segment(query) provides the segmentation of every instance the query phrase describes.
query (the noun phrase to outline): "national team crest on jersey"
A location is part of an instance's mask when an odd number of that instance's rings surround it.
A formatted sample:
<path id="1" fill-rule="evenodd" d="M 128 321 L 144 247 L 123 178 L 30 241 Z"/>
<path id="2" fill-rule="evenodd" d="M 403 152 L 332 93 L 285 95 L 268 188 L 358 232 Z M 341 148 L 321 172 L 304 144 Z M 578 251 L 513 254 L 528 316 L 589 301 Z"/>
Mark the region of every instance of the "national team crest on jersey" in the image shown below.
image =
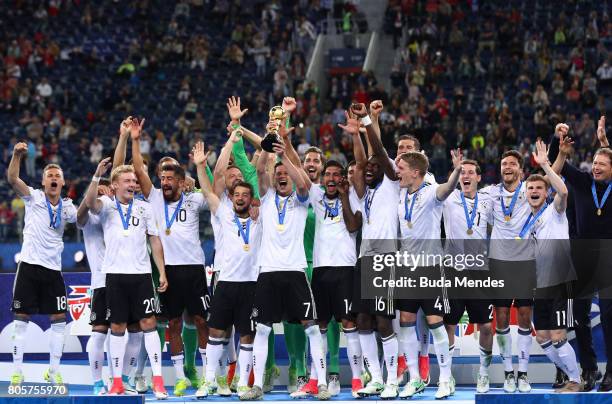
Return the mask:
<path id="1" fill-rule="evenodd" d="M 89 291 L 91 287 L 88 285 L 86 286 L 69 286 L 70 290 L 67 301 L 70 311 L 72 318 L 76 321 L 80 318 L 85 309 L 90 303 L 91 300 Z"/>
<path id="2" fill-rule="evenodd" d="M 254 307 L 252 310 L 251 317 L 252 319 L 253 317 L 253 319 L 258 317 L 258 309 Z"/>
<path id="3" fill-rule="evenodd" d="M 21 302 L 18 300 L 14 300 L 13 303 L 13 307 L 14 309 L 18 309 L 21 308 Z"/>

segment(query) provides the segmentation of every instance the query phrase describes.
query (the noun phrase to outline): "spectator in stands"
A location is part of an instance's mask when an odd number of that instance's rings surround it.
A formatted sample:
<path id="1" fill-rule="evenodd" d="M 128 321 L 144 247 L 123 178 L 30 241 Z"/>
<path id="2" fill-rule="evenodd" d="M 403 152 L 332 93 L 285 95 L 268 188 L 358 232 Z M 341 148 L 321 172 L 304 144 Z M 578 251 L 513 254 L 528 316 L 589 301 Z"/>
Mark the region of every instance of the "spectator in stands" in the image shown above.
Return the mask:
<path id="1" fill-rule="evenodd" d="M 228 64 L 233 65 L 237 65 L 242 66 L 244 63 L 244 53 L 238 44 L 234 42 L 227 47 L 226 48 L 221 58 L 221 60 Z"/>
<path id="2" fill-rule="evenodd" d="M 53 91 L 52 87 L 48 81 L 48 80 L 45 76 L 41 81 L 36 87 L 36 91 L 38 96 L 42 97 L 44 99 L 48 99 L 53 95 Z"/>
<path id="3" fill-rule="evenodd" d="M 208 145 L 207 150 L 208 155 L 207 162 L 208 166 L 213 170 L 215 166 L 217 161 L 217 153 L 214 146 L 212 145 Z"/>
<path id="4" fill-rule="evenodd" d="M 305 136 L 300 136 L 299 141 L 299 143 L 296 150 L 301 159 L 303 159 L 307 150 L 312 146 L 307 142 L 307 141 Z"/>
<path id="5" fill-rule="evenodd" d="M 7 240 L 9 234 L 9 230 L 11 229 L 13 221 L 15 217 L 15 213 L 9 208 L 7 203 L 8 202 L 4 201 L 0 203 L 0 240 L 5 241 Z"/>
<path id="6" fill-rule="evenodd" d="M 341 152 L 339 147 L 334 145 L 333 150 L 333 151 L 329 157 L 330 160 L 333 160 L 338 162 L 344 166 L 346 167 L 348 163 L 348 161 L 345 155 Z"/>
<path id="7" fill-rule="evenodd" d="M 103 147 L 102 143 L 100 142 L 98 137 L 96 136 L 93 140 L 89 147 L 90 157 L 90 162 L 94 164 L 97 164 L 102 159 Z"/>
<path id="8" fill-rule="evenodd" d="M 25 212 L 25 203 L 23 199 L 18 196 L 14 196 L 11 202 L 11 209 L 14 214 L 14 227 L 18 236 L 21 237 L 23 227 Z"/>

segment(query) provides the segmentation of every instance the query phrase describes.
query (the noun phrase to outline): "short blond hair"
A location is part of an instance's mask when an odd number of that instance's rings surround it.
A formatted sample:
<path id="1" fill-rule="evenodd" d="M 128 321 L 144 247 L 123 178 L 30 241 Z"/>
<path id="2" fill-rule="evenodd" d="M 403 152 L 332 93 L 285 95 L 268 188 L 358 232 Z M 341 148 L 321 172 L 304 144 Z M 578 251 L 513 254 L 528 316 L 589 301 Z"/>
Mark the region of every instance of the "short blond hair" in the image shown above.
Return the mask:
<path id="1" fill-rule="evenodd" d="M 51 169 L 56 169 L 60 171 L 63 178 L 63 171 L 61 167 L 57 164 L 51 163 L 45 166 L 43 170 L 43 177 L 44 177 L 47 171 Z"/>
<path id="2" fill-rule="evenodd" d="M 527 178 L 525 182 L 527 183 L 540 181 L 545 183 L 546 188 L 549 188 L 550 187 L 550 183 L 547 177 L 544 176 L 536 173 L 537 174 L 532 174 Z"/>
<path id="3" fill-rule="evenodd" d="M 120 175 L 124 174 L 125 173 L 135 173 L 134 169 L 132 165 L 120 165 L 112 170 L 111 175 L 111 183 L 117 181 Z"/>
<path id="4" fill-rule="evenodd" d="M 415 169 L 420 172 L 421 176 L 425 176 L 429 168 L 429 164 L 427 156 L 422 153 L 418 151 L 412 151 L 404 153 L 399 157 L 405 162 L 406 162 L 411 169 Z"/>

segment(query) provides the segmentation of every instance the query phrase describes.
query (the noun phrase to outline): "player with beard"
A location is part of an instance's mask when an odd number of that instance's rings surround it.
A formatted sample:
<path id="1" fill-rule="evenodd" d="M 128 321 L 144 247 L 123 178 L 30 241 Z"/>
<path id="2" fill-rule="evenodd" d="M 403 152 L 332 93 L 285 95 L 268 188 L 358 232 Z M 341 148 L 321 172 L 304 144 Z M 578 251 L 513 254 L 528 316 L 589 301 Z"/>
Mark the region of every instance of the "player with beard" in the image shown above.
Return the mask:
<path id="1" fill-rule="evenodd" d="M 548 160 L 546 144 L 538 140 L 533 158 L 546 174 L 546 178 L 538 174 L 532 174 L 526 181 L 526 196 L 531 209 L 531 213 L 522 230 L 522 237 L 530 237 L 536 240 L 536 264 L 538 275 L 538 290 L 534 305 L 534 325 L 537 331 L 536 339 L 549 359 L 567 375 L 570 380 L 557 392 L 574 393 L 582 391 L 582 384 L 574 350 L 567 341 L 567 323 L 572 321 L 568 305 L 572 303 L 567 297 L 566 282 L 575 276 L 571 262 L 571 253 L 569 241 L 569 225 L 566 213 L 568 190 L 564 182 L 552 169 Z M 549 186 L 553 187 L 556 193 L 552 204 L 547 204 Z"/>
<path id="2" fill-rule="evenodd" d="M 206 275 L 204 267 L 205 260 L 199 237 L 199 212 L 206 207 L 206 201 L 201 193 L 183 192 L 185 173 L 181 166 L 168 163 L 162 165 L 159 174 L 161 182 L 161 189 L 155 188 L 145 170 L 139 144 L 144 120 L 139 123 L 133 119 L 131 128 L 132 148 L 135 172 L 144 197 L 151 203 L 155 221 L 162 230 L 160 237 L 163 246 L 164 260 L 169 286 L 160 298 L 169 321 L 168 331 L 169 335 L 171 356 L 176 376 L 174 395 L 181 397 L 192 383 L 185 377 L 183 363 L 184 359 L 183 342 L 181 336 L 183 311 L 193 316 L 200 338 L 200 348 L 205 348 L 208 331 L 206 321 L 210 300 L 206 283 Z"/>
<path id="3" fill-rule="evenodd" d="M 353 312 L 357 313 L 357 323 L 363 359 L 371 374 L 371 381 L 356 393 L 362 397 L 378 395 L 383 399 L 391 399 L 398 396 L 397 366 L 398 342 L 391 323 L 395 313 L 391 289 L 387 297 L 380 297 L 376 299 L 366 299 L 361 296 L 361 272 L 373 270 L 365 267 L 365 261 L 371 260 L 374 255 L 395 253 L 398 225 L 396 209 L 399 202 L 399 183 L 389 161 L 382 161 L 383 157 L 376 155 L 367 160 L 359 134 L 360 123 L 356 118 L 361 118 L 361 123 L 366 127 L 367 137 L 371 140 L 376 135 L 364 104 L 353 104 L 347 117 L 347 123 L 344 128 L 353 136 L 356 164 L 353 182 L 357 195 L 360 199 L 360 211 L 366 213 L 362 228 L 362 242 L 354 276 L 353 293 Z M 387 381 L 384 385 L 378 354 L 376 338 L 373 331 L 375 324 L 381 338 L 387 371 Z"/>
<path id="4" fill-rule="evenodd" d="M 595 151 L 590 174 L 582 172 L 566 161 L 572 151 L 572 140 L 568 135 L 569 127 L 561 123 L 559 153 L 553 165 L 553 170 L 564 177 L 573 194 L 576 223 L 576 239 L 585 241 L 579 242 L 581 248 L 573 248 L 572 255 L 578 278 L 573 292 L 577 297 L 574 301 L 574 313 L 581 311 L 573 316 L 577 324 L 583 318 L 589 318 L 590 302 L 586 308 L 575 307 L 579 299 L 589 301 L 593 291 L 610 284 L 609 253 L 608 239 L 612 239 L 612 217 L 607 200 L 612 188 L 612 155 L 605 131 L 605 117 L 601 116 L 596 134 L 601 146 Z M 607 361 L 606 371 L 598 391 L 607 392 L 612 390 L 612 334 L 611 330 L 612 318 L 612 301 L 609 295 L 599 290 L 599 304 Z M 597 377 L 597 370 L 583 368 L 583 379 L 585 379 L 585 391 L 594 388 Z M 590 341 L 579 341 L 580 345 L 587 345 Z"/>
<path id="5" fill-rule="evenodd" d="M 524 298 L 506 299 L 495 299 L 496 335 L 505 371 L 504 391 L 511 393 L 517 391 L 517 378 L 514 373 L 512 362 L 512 341 L 509 324 L 510 318 L 510 309 L 513 304 L 517 308 L 519 329 L 518 334 L 519 359 L 518 374 L 518 391 L 528 393 L 531 389 L 527 374 L 530 350 L 532 342 L 532 330 L 531 323 L 533 299 L 525 297 L 535 288 L 535 284 L 529 284 L 529 280 L 535 282 L 535 251 L 533 243 L 528 240 L 523 241 L 515 240 L 519 235 L 526 220 L 531 212 L 525 194 L 525 186 L 522 180 L 523 174 L 523 158 L 515 149 L 502 153 L 500 169 L 502 181 L 500 184 L 487 186 L 480 191 L 491 200 L 488 213 L 488 220 L 493 227 L 489 252 L 489 266 L 491 271 L 502 271 L 507 274 L 511 271 L 521 270 L 521 275 L 515 278 L 525 280 L 522 292 Z"/>
<path id="6" fill-rule="evenodd" d="M 488 240 L 488 227 L 487 218 L 488 208 L 491 202 L 486 195 L 478 191 L 478 185 L 481 180 L 481 170 L 479 164 L 474 160 L 462 160 L 459 181 L 461 190 L 454 190 L 444 203 L 443 212 L 444 225 L 446 237 L 445 253 L 455 256 L 470 254 L 485 254 Z M 471 324 L 478 324 L 479 336 L 480 366 L 477 378 L 477 393 L 484 393 L 489 392 L 489 369 L 492 359 L 492 347 L 493 343 L 492 322 L 494 306 L 490 300 L 483 297 L 463 298 L 450 298 L 450 312 L 444 316 L 444 322 L 449 338 L 449 353 L 451 361 L 454 350 L 454 340 L 456 327 L 466 310 Z M 481 270 L 487 269 L 475 267 L 466 269 Z"/>
<path id="7" fill-rule="evenodd" d="M 347 340 L 347 351 L 352 373 L 352 390 L 355 398 L 357 391 L 362 388 L 360 377 L 362 367 L 361 350 L 354 317 L 351 312 L 353 276 L 356 259 L 356 232 L 361 226 L 361 212 L 358 211 L 359 201 L 353 189 L 348 187 L 348 183 L 344 177 L 342 165 L 335 161 L 325 163 L 322 186 L 312 185 L 310 191 L 311 206 L 314 210 L 316 223 L 313 252 L 314 256 L 314 269 L 311 283 L 317 308 L 318 322 L 323 338 L 324 354 L 327 350 L 327 340 L 325 336 L 331 319 L 341 323 Z M 317 387 L 316 375 L 311 372 L 309 384 L 312 389 Z M 311 393 L 302 389 L 293 394 L 292 397 L 304 397 Z M 328 388 L 333 396 L 332 374 L 331 372 Z M 336 378 L 339 386 L 339 378 L 336 373 Z"/>
<path id="8" fill-rule="evenodd" d="M 418 359 L 420 376 L 426 386 L 430 383 L 429 362 L 430 331 L 425 314 L 422 309 L 419 309 L 416 326 L 418 334 L 419 350 L 419 357 Z M 409 152 L 420 152 L 425 154 L 421 149 L 420 141 L 414 135 L 400 135 L 397 142 L 396 158 L 392 162 L 394 171 L 397 169 L 397 164 L 402 154 Z M 372 125 L 378 139 L 381 139 L 381 135 L 379 123 L 379 117 L 383 109 L 383 103 L 379 100 L 375 100 L 370 103 L 370 113 L 372 121 Z M 401 377 L 408 370 L 405 360 L 405 352 L 400 352 L 398 363 L 398 377 Z M 427 171 L 425 175 L 425 182 L 432 185 L 437 184 L 435 177 L 431 172 Z M 400 327 L 400 316 L 396 312 L 396 317 L 393 321 L 394 331 L 399 335 Z M 373 152 L 369 141 L 367 137 L 370 154 Z"/>
<path id="9" fill-rule="evenodd" d="M 44 372 L 44 379 L 56 385 L 64 384 L 59 370 L 60 360 L 62 355 L 66 322 L 66 292 L 61 270 L 61 253 L 63 249 L 63 235 L 66 223 L 75 223 L 77 219 L 76 209 L 70 199 L 61 197 L 61 192 L 65 183 L 62 169 L 59 165 L 49 164 L 43 169 L 42 182 L 42 189 L 34 189 L 19 178 L 20 164 L 28 149 L 26 142 L 19 142 L 14 147 L 12 156 L 7 172 L 7 179 L 13 190 L 25 203 L 25 213 L 22 248 L 14 282 L 11 309 L 14 313 L 12 347 L 14 371 L 11 377 L 11 385 L 20 385 L 24 380 L 22 369 L 25 340 L 30 314 L 48 314 L 51 323 L 50 332 L 50 368 Z"/>
<path id="10" fill-rule="evenodd" d="M 316 394 L 317 384 L 315 365 L 311 363 L 310 373 L 311 383 L 306 376 L 306 336 L 303 329 L 300 325 L 290 324 L 285 322 L 284 325 L 286 341 L 290 359 L 288 392 L 292 393 L 296 391 L 301 391 L 300 396 Z M 286 125 L 279 131 L 285 142 L 287 155 L 297 168 L 301 165 L 306 175 L 312 184 L 320 184 L 325 159 L 321 150 L 316 147 L 310 147 L 304 154 L 304 160 L 302 164 L 289 138 L 289 132 Z M 330 359 L 328 364 L 329 378 L 328 386 L 330 393 L 334 396 L 340 393 L 339 364 L 339 323 L 332 318 L 323 336 L 326 341 Z M 308 211 L 304 236 L 304 247 L 306 255 L 307 265 L 305 269 L 309 282 L 312 280 L 313 268 L 313 253 L 315 234 L 315 213 L 311 204 Z M 282 106 L 290 115 L 295 109 L 297 104 L 294 98 L 284 97 Z"/>
<path id="11" fill-rule="evenodd" d="M 263 226 L 262 243 L 265 247 L 260 250 L 258 261 L 260 271 L 257 283 L 252 317 L 257 323 L 254 345 L 254 369 L 255 379 L 252 389 L 241 395 L 240 400 L 254 400 L 263 398 L 263 374 L 268 351 L 268 337 L 273 323 L 286 319 L 292 322 L 300 322 L 304 327 L 309 340 L 312 358 L 317 365 L 317 378 L 319 382 L 317 398 L 323 400 L 330 399 L 326 381 L 326 366 L 320 330 L 315 322 L 316 309 L 308 281 L 304 272 L 306 264 L 303 242 L 304 229 L 308 208 L 310 183 L 291 162 L 286 155 L 284 145 L 278 143 L 274 149 L 281 161 L 274 166 L 274 188 L 271 187 L 271 179 L 266 169 L 270 153 L 262 152 L 257 164 L 260 192 L 262 199 L 260 213 Z M 296 191 L 292 191 L 294 182 Z"/>
<path id="12" fill-rule="evenodd" d="M 210 392 L 215 390 L 215 378 L 224 350 L 228 345 L 233 326 L 240 335 L 240 353 L 239 360 L 240 376 L 236 392 L 241 394 L 249 390 L 247 384 L 252 367 L 253 338 L 255 329 L 250 317 L 258 272 L 256 264 L 256 255 L 259 251 L 261 239 L 261 223 L 249 217 L 253 191 L 251 185 L 239 180 L 229 191 L 233 205 L 231 210 L 221 203 L 219 198 L 204 186 L 203 192 L 209 204 L 212 214 L 217 217 L 224 240 L 222 247 L 219 276 L 211 304 L 211 312 L 209 321 L 210 333 L 208 344 L 206 371 L 206 381 L 196 392 L 196 398 L 206 397 Z M 200 168 L 206 160 L 201 141 L 194 149 L 194 161 Z M 228 141 L 230 147 L 238 139 L 235 130 Z M 207 178 L 200 173 L 199 179 L 202 184 L 207 183 Z"/>
<path id="13" fill-rule="evenodd" d="M 118 166 L 111 174 L 111 183 L 115 196 L 114 201 L 105 196 L 97 199 L 97 184 L 100 178 L 96 175 L 92 180 L 96 186 L 90 186 L 85 197 L 86 204 L 92 213 L 99 215 L 103 228 L 106 250 L 102 266 L 106 277 L 107 318 L 111 324 L 110 350 L 113 368 L 113 383 L 109 395 L 124 394 L 124 388 L 121 373 L 126 346 L 125 332 L 129 320 L 136 319 L 140 323 L 153 374 L 153 390 L 157 399 L 165 399 L 168 395 L 165 389 L 161 372 L 161 345 L 156 332 L 156 314 L 159 310 L 151 277 L 151 268 L 146 243 L 149 234 L 152 253 L 160 272 L 160 282 L 159 291 L 164 292 L 167 287 L 164 265 L 163 249 L 150 204 L 135 198 L 136 176 L 131 166 Z M 103 167 L 99 174 L 103 174 L 108 167 Z M 139 123 L 133 122 L 133 127 Z"/>

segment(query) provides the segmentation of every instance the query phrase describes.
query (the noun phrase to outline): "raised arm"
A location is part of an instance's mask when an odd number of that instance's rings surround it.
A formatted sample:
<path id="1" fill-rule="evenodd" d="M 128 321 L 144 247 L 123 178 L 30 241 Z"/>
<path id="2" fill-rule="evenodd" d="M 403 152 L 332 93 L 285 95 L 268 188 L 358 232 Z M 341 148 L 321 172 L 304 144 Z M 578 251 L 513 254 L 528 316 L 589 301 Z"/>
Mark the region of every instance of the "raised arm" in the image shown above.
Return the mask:
<path id="1" fill-rule="evenodd" d="M 552 170 L 558 175 L 560 175 L 566 162 L 567 158 L 571 153 L 573 141 L 569 138 L 568 134 L 569 130 L 569 126 L 565 124 L 560 124 L 556 126 L 556 131 L 559 135 L 559 150 L 556 158 L 552 166 Z"/>
<path id="2" fill-rule="evenodd" d="M 204 143 L 200 141 L 195 144 L 192 150 L 194 164 L 196 165 L 198 178 L 201 188 L 202 193 L 205 198 L 212 213 L 215 214 L 221 199 L 213 192 L 213 188 L 206 173 L 205 166 L 206 166 L 207 154 L 204 149 Z"/>
<path id="3" fill-rule="evenodd" d="M 339 196 L 342 203 L 342 211 L 343 217 L 347 230 L 352 233 L 360 229 L 362 225 L 362 216 L 360 211 L 356 211 L 354 214 L 350 203 L 349 192 L 349 186 L 347 178 L 343 178 L 338 185 Z"/>
<path id="4" fill-rule="evenodd" d="M 372 148 L 373 155 L 377 157 L 379 161 L 378 162 L 388 178 L 393 181 L 397 181 L 397 176 L 394 169 L 388 154 L 380 139 L 377 135 L 372 125 L 372 121 L 368 115 L 368 112 L 364 104 L 353 104 L 351 107 L 351 111 L 360 118 L 365 126 L 368 139 Z"/>
<path id="5" fill-rule="evenodd" d="M 244 137 L 255 147 L 259 150 L 261 149 L 261 140 L 260 136 L 244 127 L 240 121 L 243 116 L 247 113 L 248 109 L 241 110 L 240 97 L 235 97 L 233 96 L 228 99 L 228 101 L 226 105 L 228 109 L 228 113 L 231 120 L 230 125 L 232 130 L 240 129 L 242 132 Z"/>
<path id="6" fill-rule="evenodd" d="M 97 167 L 91 182 L 86 192 L 84 199 L 86 207 L 93 213 L 98 214 L 102 210 L 103 204 L 98 198 L 98 186 L 100 178 L 106 173 L 111 166 L 110 158 L 106 158 L 101 160 Z"/>
<path id="7" fill-rule="evenodd" d="M 28 185 L 24 181 L 19 178 L 20 168 L 22 157 L 26 155 L 28 151 L 28 145 L 24 142 L 18 142 L 14 147 L 12 157 L 7 170 L 7 179 L 12 188 L 20 197 L 25 196 L 30 196 L 30 191 Z"/>
<path id="8" fill-rule="evenodd" d="M 265 195 L 270 187 L 271 185 L 271 179 L 269 174 L 267 171 L 268 161 L 271 155 L 271 154 L 263 150 L 257 162 L 256 168 L 257 168 L 258 183 L 259 191 L 260 195 Z"/>
<path id="9" fill-rule="evenodd" d="M 121 165 L 125 164 L 126 158 L 127 142 L 130 135 L 130 128 L 132 119 L 131 115 L 122 122 L 120 126 L 120 130 L 119 139 L 116 146 L 113 159 L 113 163 L 112 167 L 113 169 Z"/>
<path id="10" fill-rule="evenodd" d="M 232 152 L 233 146 L 239 139 L 238 130 L 232 131 L 217 160 L 213 174 L 214 178 L 213 185 L 213 189 L 217 196 L 221 196 L 225 189 L 225 175 L 227 168 L 229 164 L 230 158 Z"/>
<path id="11" fill-rule="evenodd" d="M 130 133 L 132 141 L 132 153 L 134 169 L 142 192 L 146 199 L 148 198 L 153 187 L 153 185 L 145 169 L 144 162 L 140 149 L 140 138 L 145 119 L 143 119 L 139 122 L 134 118 L 131 122 L 130 129 Z"/>
<path id="12" fill-rule="evenodd" d="M 311 182 L 307 176 L 302 175 L 302 170 L 294 165 L 288 157 L 285 151 L 285 146 L 282 144 L 274 144 L 274 150 L 277 155 L 280 159 L 287 170 L 289 176 L 295 184 L 297 194 L 301 197 L 307 197 L 311 186 Z"/>
<path id="13" fill-rule="evenodd" d="M 365 193 L 365 184 L 364 175 L 367 159 L 359 131 L 360 124 L 352 112 L 345 111 L 346 125 L 338 124 L 339 127 L 345 131 L 351 134 L 353 142 L 353 150 L 356 162 L 355 171 L 353 178 L 353 185 L 359 198 L 363 197 Z"/>
<path id="14" fill-rule="evenodd" d="M 597 133 L 597 137 L 599 141 L 600 145 L 600 147 L 609 147 L 609 143 L 606 135 L 605 122 L 606 117 L 603 114 L 598 121 Z"/>
<path id="15" fill-rule="evenodd" d="M 557 212 L 561 213 L 565 212 L 567 205 L 568 191 L 567 187 L 561 177 L 554 172 L 550 165 L 548 158 L 548 154 L 546 146 L 541 140 L 536 143 L 536 151 L 534 154 L 534 160 L 542 168 L 550 182 L 550 185 L 555 189 L 556 193 L 553 203 Z"/>
<path id="16" fill-rule="evenodd" d="M 440 184 L 436 190 L 436 196 L 439 201 L 443 201 L 447 199 L 450 194 L 456 189 L 458 183 L 461 170 L 461 162 L 463 158 L 460 148 L 456 150 L 451 150 L 451 156 L 454 168 L 446 183 Z"/>
<path id="17" fill-rule="evenodd" d="M 233 144 L 232 153 L 234 159 L 234 163 L 242 173 L 244 178 L 246 182 L 250 183 L 253 187 L 254 191 L 254 198 L 259 199 L 260 197 L 257 182 L 257 175 L 256 170 L 255 163 L 249 161 L 244 148 L 244 143 L 243 136 L 239 136 L 237 142 Z"/>
<path id="18" fill-rule="evenodd" d="M 383 108 L 383 104 L 381 100 L 375 100 L 370 103 L 370 115 L 372 122 L 372 126 L 378 138 L 381 139 L 381 135 L 379 121 L 379 116 Z"/>

